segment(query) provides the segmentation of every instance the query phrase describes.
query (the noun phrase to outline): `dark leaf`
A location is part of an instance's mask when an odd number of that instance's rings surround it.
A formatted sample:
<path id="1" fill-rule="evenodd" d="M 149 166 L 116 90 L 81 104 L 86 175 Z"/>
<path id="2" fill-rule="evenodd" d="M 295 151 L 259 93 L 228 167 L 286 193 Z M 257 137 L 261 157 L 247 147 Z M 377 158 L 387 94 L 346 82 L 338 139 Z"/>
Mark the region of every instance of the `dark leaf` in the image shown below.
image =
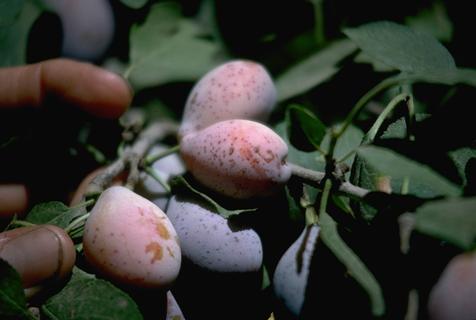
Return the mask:
<path id="1" fill-rule="evenodd" d="M 465 250 L 469 250 L 475 247 L 476 235 L 476 198 L 458 198 L 435 201 L 430 202 L 420 207 L 416 212 L 416 223 L 415 228 L 420 232 L 449 242 Z"/>
<path id="2" fill-rule="evenodd" d="M 289 135 L 291 143 L 296 146 L 304 146 L 297 149 L 304 149 L 304 151 L 313 151 L 320 148 L 320 145 L 326 133 L 326 127 L 310 110 L 298 105 L 291 105 L 288 109 L 288 115 L 290 120 L 289 127 Z M 305 147 L 306 143 L 302 141 L 303 139 L 302 135 L 304 135 L 307 142 L 311 144 L 310 148 Z"/>
<path id="3" fill-rule="evenodd" d="M 433 36 L 423 33 L 417 32 L 405 26 L 389 21 L 380 21 L 366 24 L 356 28 L 352 28 L 344 29 L 343 32 L 356 43 L 362 50 L 375 59 L 388 65 L 398 69 L 402 72 L 423 74 L 429 71 L 451 71 L 456 68 L 455 63 L 451 55 L 444 46 L 439 43 Z"/>
<path id="4" fill-rule="evenodd" d="M 322 240 L 325 244 L 334 254 L 347 268 L 350 274 L 366 291 L 371 302 L 372 312 L 375 316 L 380 316 L 384 314 L 385 310 L 385 303 L 381 288 L 374 276 L 360 259 L 347 245 L 340 236 L 337 230 L 337 224 L 327 213 L 323 212 L 320 216 L 320 223 L 321 231 L 320 235 Z"/>
<path id="5" fill-rule="evenodd" d="M 4 260 L 0 259 L 0 319 L 36 319 L 27 311 L 26 299 L 23 290 L 20 277 L 17 271 L 13 268 Z"/>
<path id="6" fill-rule="evenodd" d="M 91 278 L 84 274 L 86 273 L 77 271 L 73 278 L 59 293 L 47 300 L 45 304 L 42 306 L 42 310 L 49 319 L 59 320 L 102 319 L 118 320 L 123 319 L 138 320 L 143 318 L 135 302 L 126 294 L 107 281 Z"/>

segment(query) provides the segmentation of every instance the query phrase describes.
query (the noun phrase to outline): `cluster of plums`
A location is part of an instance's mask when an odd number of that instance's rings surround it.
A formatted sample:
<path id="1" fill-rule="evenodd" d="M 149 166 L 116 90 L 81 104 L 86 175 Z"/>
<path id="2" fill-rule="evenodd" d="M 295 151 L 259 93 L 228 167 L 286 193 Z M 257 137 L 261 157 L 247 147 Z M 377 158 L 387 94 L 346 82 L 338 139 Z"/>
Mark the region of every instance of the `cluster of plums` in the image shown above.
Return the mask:
<path id="1" fill-rule="evenodd" d="M 83 239 L 84 254 L 87 262 L 100 275 L 122 285 L 168 290 L 171 289 L 187 315 L 193 313 L 193 318 L 253 318 L 253 309 L 247 310 L 259 292 L 264 251 L 260 235 L 250 226 L 236 223 L 221 216 L 206 204 L 182 195 L 170 196 L 163 187 L 149 177 L 144 176 L 136 190 L 132 191 L 122 186 L 112 186 L 105 190 L 97 200 L 86 223 Z M 170 155 L 156 162 L 154 168 L 163 180 L 188 171 L 204 186 L 227 197 L 238 199 L 269 196 L 287 182 L 292 172 L 286 163 L 287 145 L 276 133 L 264 124 L 276 102 L 276 89 L 270 76 L 263 66 L 255 62 L 236 60 L 217 67 L 208 73 L 194 86 L 187 100 L 178 136 L 180 144 L 180 155 Z M 25 287 L 35 286 L 42 279 L 67 275 L 74 264 L 75 254 L 73 243 L 63 230 L 52 225 L 11 230 L 0 237 L 0 256 L 10 262 L 20 272 Z M 293 317 L 300 317 L 306 295 L 307 284 L 319 233 L 319 226 L 314 225 L 306 227 L 296 241 L 286 250 L 273 271 L 272 284 L 275 297 Z M 461 291 L 467 298 L 475 295 L 474 283 L 466 279 L 476 272 L 474 255 L 452 261 L 431 295 L 429 307 L 432 319 L 475 319 L 476 309 L 469 299 L 457 299 Z M 33 270 L 30 261 L 15 259 L 15 250 L 28 250 L 27 241 L 45 241 L 42 264 Z M 176 310 L 174 320 L 184 316 Z M 156 146 L 152 152 L 159 150 L 164 146 Z M 199 301 L 202 305 L 191 307 Z M 55 246 L 46 244 L 52 240 Z M 223 314 L 216 311 L 225 308 Z"/>

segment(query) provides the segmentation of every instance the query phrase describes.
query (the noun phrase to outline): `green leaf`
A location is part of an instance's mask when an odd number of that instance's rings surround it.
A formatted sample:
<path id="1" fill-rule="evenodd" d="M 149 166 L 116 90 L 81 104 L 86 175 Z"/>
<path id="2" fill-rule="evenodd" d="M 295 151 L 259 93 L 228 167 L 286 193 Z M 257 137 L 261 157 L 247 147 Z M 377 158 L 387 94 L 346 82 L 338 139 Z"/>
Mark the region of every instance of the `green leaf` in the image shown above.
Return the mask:
<path id="1" fill-rule="evenodd" d="M 176 81 L 194 81 L 207 72 L 223 60 L 219 57 L 219 46 L 215 43 L 202 37 L 199 26 L 191 20 L 182 17 L 178 6 L 171 3 L 160 3 L 153 6 L 144 24 L 132 26 L 130 37 L 130 64 L 124 77 L 129 77 L 136 90 Z"/>
<path id="2" fill-rule="evenodd" d="M 453 26 L 451 21 L 446 11 L 445 5 L 442 1 L 437 1 L 433 3 L 432 8 L 425 9 L 420 12 L 415 16 L 406 17 L 405 21 L 407 25 L 416 30 L 430 34 L 442 41 L 450 41 L 452 37 L 453 33 Z"/>
<path id="3" fill-rule="evenodd" d="M 36 319 L 28 312 L 27 307 L 26 300 L 22 286 L 20 276 L 17 271 L 1 258 L 0 261 L 0 319 Z"/>
<path id="4" fill-rule="evenodd" d="M 363 158 L 357 155 L 354 160 L 350 176 L 350 182 L 355 185 L 372 191 L 376 189 L 376 180 L 379 175 L 374 168 L 369 165 Z M 376 209 L 362 201 L 351 200 L 351 205 L 359 214 L 364 220 L 369 221 L 373 219 L 377 213 Z"/>
<path id="5" fill-rule="evenodd" d="M 412 75 L 404 74 L 399 75 L 396 79 L 401 83 L 415 83 L 419 82 L 449 85 L 464 84 L 476 87 L 476 69 L 459 68 L 451 70 L 447 70 L 429 71 L 425 73 L 416 74 Z"/>
<path id="6" fill-rule="evenodd" d="M 0 11 L 5 20 L 0 23 L 0 67 L 23 65 L 26 61 L 26 51 L 29 32 L 32 25 L 41 13 L 41 9 L 30 1 L 26 1 L 23 6 L 21 12 L 17 12 L 18 8 L 16 3 L 11 10 L 9 8 L 9 14 L 16 14 L 15 18 L 11 17 L 3 16 L 3 7 L 8 5 L 0 4 Z M 9 4 L 15 1 L 8 1 Z"/>
<path id="7" fill-rule="evenodd" d="M 287 131 L 287 126 L 288 128 L 290 122 L 289 119 L 285 119 L 285 120 L 277 124 L 274 128 L 275 132 L 285 141 L 288 146 L 288 154 L 287 161 L 313 170 L 322 171 L 325 169 L 325 163 L 323 155 L 319 151 L 309 152 L 304 152 L 297 149 L 290 143 Z"/>
<path id="8" fill-rule="evenodd" d="M 347 28 L 342 31 L 357 44 L 362 50 L 375 59 L 388 65 L 408 73 L 424 73 L 429 71 L 450 70 L 456 69 L 455 63 L 451 55 L 444 46 L 439 43 L 433 36 L 423 33 L 417 32 L 405 26 L 389 21 L 380 21 L 366 24 L 356 28 Z"/>
<path id="9" fill-rule="evenodd" d="M 339 235 L 336 223 L 326 212 L 322 212 L 319 218 L 321 230 L 320 235 L 323 242 L 346 267 L 351 276 L 362 286 L 369 296 L 373 315 L 380 316 L 384 314 L 385 310 L 385 303 L 380 285 L 372 274 L 360 259 L 347 245 Z"/>
<path id="10" fill-rule="evenodd" d="M 145 5 L 148 1 L 149 0 L 120 0 L 123 4 L 131 8 L 135 9 L 139 9 Z"/>
<path id="11" fill-rule="evenodd" d="M 25 220 L 31 223 L 36 224 L 51 224 L 56 225 L 62 228 L 66 228 L 73 219 L 85 213 L 84 207 L 80 207 L 69 208 L 61 202 L 53 201 L 35 205 L 28 214 Z"/>
<path id="12" fill-rule="evenodd" d="M 276 80 L 276 84 L 278 95 L 278 100 L 282 101 L 303 93 L 314 87 L 315 87 L 331 78 L 339 69 L 336 64 L 356 50 L 355 44 L 348 40 L 340 40 L 323 49 L 304 60 L 293 66 L 282 74 Z"/>
<path id="13" fill-rule="evenodd" d="M 326 133 L 326 126 L 309 110 L 301 106 L 297 105 L 291 105 L 288 109 L 289 116 L 291 120 L 290 123 L 290 127 L 291 135 L 296 131 L 303 132 L 309 142 L 313 145 L 315 149 L 320 149 L 320 145 Z M 297 119 L 294 122 L 293 119 Z"/>
<path id="14" fill-rule="evenodd" d="M 186 181 L 184 177 L 180 176 L 175 176 L 168 182 L 172 188 L 183 187 L 205 200 L 216 209 L 217 213 L 223 217 L 228 218 L 232 216 L 247 212 L 252 212 L 258 210 L 256 208 L 229 210 L 225 208 L 220 205 L 209 196 L 199 191 L 193 187 Z"/>
<path id="15" fill-rule="evenodd" d="M 358 150 L 358 154 L 371 166 L 378 172 L 383 175 L 391 177 L 392 187 L 393 190 L 400 190 L 401 184 L 406 177 L 410 182 L 410 187 L 409 194 L 425 198 L 429 198 L 443 195 L 450 196 L 456 196 L 461 194 L 460 188 L 442 176 L 432 170 L 430 167 L 407 158 L 388 149 L 372 146 L 363 146 Z"/>
<path id="16" fill-rule="evenodd" d="M 349 156 L 353 151 L 354 153 L 360 145 L 364 135 L 363 131 L 354 125 L 350 125 L 344 133 L 339 139 L 335 147 L 334 153 L 334 157 L 336 160 L 340 160 L 345 157 L 348 156 L 344 162 L 351 168 L 355 155 Z M 321 144 L 322 149 L 328 152 L 331 138 L 331 133 L 332 132 L 328 131 Z"/>
<path id="17" fill-rule="evenodd" d="M 449 155 L 455 164 L 464 184 L 468 183 L 467 182 L 466 172 L 465 171 L 467 162 L 472 158 L 476 158 L 476 150 L 475 148 L 465 147 L 467 148 L 462 148 L 449 152 Z"/>
<path id="18" fill-rule="evenodd" d="M 42 310 L 49 319 L 62 320 L 103 319 L 118 320 L 138 320 L 143 318 L 135 302 L 125 293 L 108 282 L 103 280 L 83 278 L 71 281 L 57 294 L 46 301 L 46 303 L 42 306 Z"/>
<path id="19" fill-rule="evenodd" d="M 416 222 L 415 229 L 422 233 L 445 240 L 465 250 L 469 250 L 474 248 L 476 237 L 476 197 L 470 198 L 459 198 L 429 202 L 416 210 Z"/>
<path id="20" fill-rule="evenodd" d="M 25 0 L 2 0 L 2 2 L 0 2 L 0 28 L 3 27 L 13 24 L 21 12 L 22 8 L 24 4 Z"/>

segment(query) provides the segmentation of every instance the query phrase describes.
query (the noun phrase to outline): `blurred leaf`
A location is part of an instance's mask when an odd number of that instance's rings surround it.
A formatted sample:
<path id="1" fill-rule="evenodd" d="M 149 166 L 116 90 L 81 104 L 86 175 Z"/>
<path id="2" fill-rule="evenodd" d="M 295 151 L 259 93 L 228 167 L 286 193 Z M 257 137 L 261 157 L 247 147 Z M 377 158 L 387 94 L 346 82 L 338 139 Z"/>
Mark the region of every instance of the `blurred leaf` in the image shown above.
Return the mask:
<path id="1" fill-rule="evenodd" d="M 449 42 L 451 40 L 453 33 L 453 27 L 452 23 L 447 14 L 446 9 L 444 3 L 440 1 L 435 1 L 431 8 L 423 10 L 417 14 L 419 15 L 406 17 L 405 21 L 407 25 L 416 30 L 430 34 L 440 40 Z"/>
<path id="2" fill-rule="evenodd" d="M 467 148 L 462 148 L 449 152 L 449 155 L 455 164 L 464 184 L 466 184 L 468 179 L 467 179 L 465 170 L 467 162 L 472 158 L 476 158 L 476 150 L 475 148 L 465 147 Z"/>
<path id="3" fill-rule="evenodd" d="M 278 100 L 282 101 L 295 96 L 301 94 L 331 78 L 339 69 L 336 64 L 356 50 L 355 44 L 348 40 L 340 40 L 323 49 L 304 60 L 293 66 L 282 74 L 276 80 L 276 84 L 278 95 Z"/>
<path id="4" fill-rule="evenodd" d="M 31 223 L 36 224 L 52 224 L 58 226 L 62 228 L 66 228 L 73 219 L 85 213 L 84 207 L 78 207 L 70 208 L 65 205 L 61 202 L 52 201 L 52 202 L 41 203 L 34 206 L 28 214 L 25 220 Z"/>
<path id="5" fill-rule="evenodd" d="M 232 216 L 247 212 L 252 212 L 257 210 L 257 208 L 231 210 L 229 210 L 223 207 L 207 195 L 199 191 L 192 186 L 186 181 L 184 177 L 180 176 L 172 177 L 169 183 L 172 188 L 176 188 L 185 187 L 189 191 L 205 200 L 212 206 L 215 208 L 218 214 L 225 218 L 228 218 Z"/>
<path id="6" fill-rule="evenodd" d="M 274 127 L 275 132 L 285 141 L 288 146 L 288 154 L 287 161 L 310 169 L 319 171 L 323 171 L 325 167 L 325 162 L 323 157 L 321 153 L 317 151 L 311 152 L 304 152 L 297 149 L 290 143 L 289 138 L 287 132 L 287 127 L 291 124 L 288 116 L 286 119 Z"/>
<path id="7" fill-rule="evenodd" d="M 455 63 L 451 55 L 444 46 L 439 43 L 433 36 L 423 33 L 417 32 L 405 26 L 389 21 L 380 21 L 366 24 L 356 28 L 347 28 L 342 31 L 357 44 L 362 50 L 375 59 L 405 72 L 414 73 L 424 73 L 429 71 L 450 70 L 456 69 Z"/>
<path id="8" fill-rule="evenodd" d="M 289 125 L 291 141 L 297 141 L 294 138 L 294 134 L 297 134 L 298 138 L 302 138 L 300 132 L 307 138 L 306 140 L 313 146 L 310 150 L 319 149 L 320 145 L 326 133 L 326 128 L 324 124 L 309 110 L 301 106 L 297 105 L 291 105 L 288 109 L 288 115 L 291 119 Z"/>
<path id="9" fill-rule="evenodd" d="M 125 293 L 108 282 L 103 280 L 87 278 L 80 274 L 77 278 L 69 282 L 59 293 L 48 299 L 41 309 L 49 319 L 62 320 L 89 319 L 94 315 L 93 319 L 118 320 L 122 319 L 133 320 L 138 320 L 143 318 L 135 302 Z"/>
<path id="10" fill-rule="evenodd" d="M 474 248 L 476 237 L 476 197 L 464 198 L 435 201 L 429 202 L 416 210 L 416 223 L 415 228 L 420 232 L 449 242 L 465 250 L 469 250 Z"/>
<path id="11" fill-rule="evenodd" d="M 397 138 L 399 139 L 403 139 L 406 137 L 407 133 L 407 128 L 406 121 L 404 117 L 401 117 L 395 121 L 388 125 L 388 126 L 383 132 L 379 138 L 382 139 L 393 139 Z"/>
<path id="12" fill-rule="evenodd" d="M 35 319 L 28 311 L 24 292 L 22 286 L 20 276 L 17 271 L 1 258 L 0 260 L 0 315 L 1 319 Z"/>
<path id="13" fill-rule="evenodd" d="M 339 235 L 336 222 L 324 211 L 319 218 L 321 230 L 320 235 L 323 242 L 346 267 L 349 273 L 363 288 L 367 293 L 370 299 L 373 316 L 380 316 L 384 314 L 385 310 L 385 303 L 380 285 L 372 274 L 360 259 L 347 245 Z"/>
<path id="14" fill-rule="evenodd" d="M 442 176 L 435 172 L 427 166 L 407 158 L 388 149 L 372 146 L 364 146 L 358 149 L 358 155 L 378 172 L 384 175 L 391 177 L 393 191 L 401 189 L 394 182 L 401 183 L 407 177 L 410 181 L 410 187 L 409 194 L 425 198 L 446 195 L 453 196 L 460 195 L 461 191 L 458 187 Z"/>
<path id="15" fill-rule="evenodd" d="M 2 4 L 0 6 L 0 14 L 2 18 L 0 25 L 0 67 L 22 65 L 26 63 L 26 50 L 30 28 L 43 10 L 30 1 L 26 1 L 23 6 L 21 12 L 18 12 L 18 4 L 15 4 L 15 1 L 7 1 L 8 5 Z M 4 7 L 9 7 L 8 12 L 4 15 Z M 14 3 L 11 8 L 10 7 L 10 3 Z"/>
<path id="16" fill-rule="evenodd" d="M 361 144 L 364 135 L 363 131 L 354 125 L 350 125 L 344 133 L 337 142 L 334 152 L 334 157 L 336 160 L 340 160 L 344 157 L 349 155 L 351 152 L 356 151 Z M 326 151 L 329 151 L 329 146 L 331 135 L 330 131 L 328 131 L 321 144 L 321 148 Z M 355 155 L 350 155 L 344 162 L 351 168 L 354 160 Z"/>
<path id="17" fill-rule="evenodd" d="M 148 1 L 149 0 L 120 0 L 123 4 L 129 7 L 134 9 L 138 9 L 144 6 Z"/>
<path id="18" fill-rule="evenodd" d="M 396 78 L 400 78 L 401 83 L 416 83 L 418 82 L 451 85 L 454 85 L 459 83 L 468 85 L 476 87 L 476 69 L 458 68 L 450 70 L 441 70 L 433 72 L 430 71 L 413 75 L 403 74 L 400 75 Z"/>
<path id="19" fill-rule="evenodd" d="M 375 182 L 379 175 L 374 168 L 369 165 L 364 159 L 358 155 L 356 155 L 351 171 L 350 178 L 350 182 L 355 185 L 372 191 L 376 189 L 376 185 Z M 377 213 L 377 210 L 373 207 L 364 202 L 353 200 L 351 200 L 351 206 L 364 220 L 369 221 L 373 219 Z"/>
<path id="20" fill-rule="evenodd" d="M 130 64 L 125 74 L 130 79 L 136 90 L 142 89 L 146 87 L 157 86 L 165 83 L 177 81 L 194 81 L 214 67 L 221 61 L 219 57 L 219 46 L 215 43 L 202 37 L 199 26 L 192 21 L 181 16 L 178 6 L 172 3 L 160 3 L 153 6 L 144 24 L 132 26 L 130 37 Z"/>
<path id="21" fill-rule="evenodd" d="M 21 13 L 25 0 L 2 0 L 2 2 L 0 2 L 0 28 L 10 25 L 15 22 L 15 21 L 20 13 Z"/>
<path id="22" fill-rule="evenodd" d="M 395 68 L 375 59 L 364 51 L 360 51 L 356 56 L 355 55 L 354 62 L 359 63 L 364 63 L 372 65 L 374 71 L 379 72 L 388 72 L 395 71 Z"/>

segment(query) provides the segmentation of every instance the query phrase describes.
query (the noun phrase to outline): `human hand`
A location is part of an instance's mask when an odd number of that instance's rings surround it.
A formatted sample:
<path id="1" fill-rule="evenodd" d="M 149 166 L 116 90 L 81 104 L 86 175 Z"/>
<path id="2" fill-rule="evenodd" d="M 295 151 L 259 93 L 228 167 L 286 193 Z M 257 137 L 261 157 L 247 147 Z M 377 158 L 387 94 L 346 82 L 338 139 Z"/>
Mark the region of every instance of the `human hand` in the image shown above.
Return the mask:
<path id="1" fill-rule="evenodd" d="M 30 65 L 0 69 L 0 118 L 3 112 L 16 109 L 41 109 L 47 107 L 46 100 L 52 98 L 61 102 L 61 106 L 74 107 L 98 118 L 113 119 L 122 115 L 129 105 L 132 99 L 132 93 L 129 86 L 120 76 L 90 64 L 64 59 L 53 59 Z M 28 208 L 29 200 L 29 192 L 27 187 L 20 183 L 5 183 L 0 175 L 0 219 L 7 219 L 16 213 L 20 214 Z"/>

